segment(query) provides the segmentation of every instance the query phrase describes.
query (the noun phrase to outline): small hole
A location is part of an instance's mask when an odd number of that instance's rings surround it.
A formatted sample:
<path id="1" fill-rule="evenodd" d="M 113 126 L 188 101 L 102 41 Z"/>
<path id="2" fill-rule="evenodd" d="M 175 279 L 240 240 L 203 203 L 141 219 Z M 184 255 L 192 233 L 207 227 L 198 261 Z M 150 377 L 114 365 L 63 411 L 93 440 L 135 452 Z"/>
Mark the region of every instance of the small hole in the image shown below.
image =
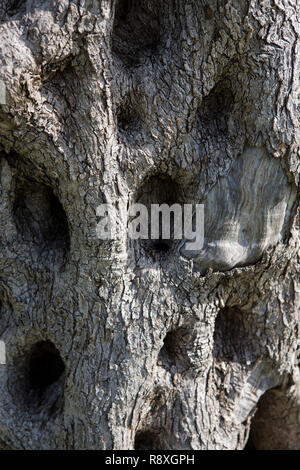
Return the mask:
<path id="1" fill-rule="evenodd" d="M 59 353 L 54 344 L 49 341 L 43 341 L 36 344 L 32 350 L 29 362 L 29 385 L 32 390 L 44 391 L 48 387 L 59 380 L 65 369 L 65 367 Z"/>
<path id="2" fill-rule="evenodd" d="M 116 114 L 117 120 L 117 124 L 118 130 L 122 133 L 132 133 L 139 130 L 139 124 L 140 120 L 138 114 L 129 99 L 122 103 L 122 105 L 118 109 Z"/>
<path id="3" fill-rule="evenodd" d="M 8 390 L 15 404 L 22 413 L 29 413 L 34 419 L 38 419 L 46 417 L 52 418 L 62 411 L 64 394 L 65 366 L 59 352 L 53 343 L 48 340 L 36 342 L 26 353 L 12 358 L 11 366 L 8 367 Z"/>
<path id="4" fill-rule="evenodd" d="M 23 12 L 25 12 L 26 0 L 9 0 L 6 8 L 6 12 L 9 17 L 13 16 L 17 13 L 22 9 Z"/>
<path id="5" fill-rule="evenodd" d="M 212 9 L 211 9 L 209 5 L 204 5 L 203 9 L 204 9 L 205 18 L 206 20 L 210 20 L 214 17 L 214 13 Z"/>
<path id="6" fill-rule="evenodd" d="M 160 241 L 156 242 L 154 242 L 153 247 L 155 251 L 163 253 L 167 253 L 170 249 L 170 245 L 166 242 Z"/>
<path id="7" fill-rule="evenodd" d="M 200 121 L 200 127 L 205 135 L 208 132 L 213 133 L 217 131 L 223 133 L 227 133 L 227 122 L 234 105 L 234 97 L 231 88 L 230 80 L 225 80 L 217 84 L 213 90 L 204 99 L 199 110 L 198 117 Z"/>
<path id="8" fill-rule="evenodd" d="M 160 435 L 150 431 L 141 431 L 136 434 L 134 450 L 163 450 L 163 447 L 160 439 Z"/>
<path id="9" fill-rule="evenodd" d="M 192 368 L 199 368 L 201 365 L 201 358 L 197 357 L 197 354 L 200 350 L 198 343 L 198 336 L 197 329 L 179 328 L 176 330 L 167 332 L 163 345 L 158 356 L 158 364 L 165 368 L 168 371 L 172 373 L 182 373 L 186 372 Z"/>
<path id="10" fill-rule="evenodd" d="M 174 332 L 172 331 L 167 333 L 166 338 L 165 336 L 163 347 L 161 353 L 166 355 L 167 357 L 173 361 L 177 355 L 178 339 L 179 341 L 181 335 L 181 331 Z"/>

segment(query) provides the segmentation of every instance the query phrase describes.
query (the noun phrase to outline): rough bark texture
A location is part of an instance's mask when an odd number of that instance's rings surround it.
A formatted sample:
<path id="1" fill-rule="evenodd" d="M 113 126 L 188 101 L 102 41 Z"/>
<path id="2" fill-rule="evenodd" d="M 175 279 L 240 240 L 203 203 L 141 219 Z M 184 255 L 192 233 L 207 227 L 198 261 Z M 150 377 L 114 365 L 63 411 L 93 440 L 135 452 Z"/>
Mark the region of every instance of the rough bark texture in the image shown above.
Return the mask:
<path id="1" fill-rule="evenodd" d="M 300 299 L 299 264 L 299 120 L 300 0 L 2 0 L 0 7 L 0 79 L 6 86 L 6 105 L 0 105 L 0 245 L 0 337 L 6 343 L 7 363 L 0 366 L 0 448 L 25 449 L 244 449 L 251 429 L 250 447 L 300 449 L 299 307 Z M 205 243 L 202 252 L 187 252 L 184 239 L 164 245 L 127 240 L 127 211 L 121 212 L 119 238 L 115 241 L 98 240 L 96 208 L 102 202 L 129 204 L 133 202 L 162 203 L 168 200 L 184 203 L 205 203 Z"/>

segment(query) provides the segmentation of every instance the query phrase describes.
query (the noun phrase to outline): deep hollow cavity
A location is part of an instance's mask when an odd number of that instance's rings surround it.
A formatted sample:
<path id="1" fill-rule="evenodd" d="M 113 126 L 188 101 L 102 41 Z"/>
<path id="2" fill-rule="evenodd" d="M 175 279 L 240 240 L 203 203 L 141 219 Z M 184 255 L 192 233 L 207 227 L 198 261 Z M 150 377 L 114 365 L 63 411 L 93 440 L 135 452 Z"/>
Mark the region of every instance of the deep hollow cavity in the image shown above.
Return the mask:
<path id="1" fill-rule="evenodd" d="M 163 450 L 163 447 L 161 441 L 160 435 L 151 431 L 139 431 L 141 432 L 137 432 L 135 440 L 134 450 Z"/>
<path id="2" fill-rule="evenodd" d="M 250 431 L 249 436 L 245 446 L 243 450 L 246 451 L 253 451 L 257 450 L 253 441 L 253 437 L 251 431 L 250 429 Z"/>
<path id="3" fill-rule="evenodd" d="M 157 11 L 156 2 L 145 0 L 118 0 L 116 4 L 114 26 L 112 36 L 112 48 L 114 53 L 122 59 L 122 61 L 128 65 L 135 65 L 139 63 L 143 56 L 152 55 L 156 50 L 159 40 L 160 31 L 159 20 L 159 16 Z"/>
<path id="4" fill-rule="evenodd" d="M 24 13 L 25 13 L 27 0 L 9 0 L 7 3 L 6 9 L 6 13 L 10 18 L 21 11 Z"/>
<path id="5" fill-rule="evenodd" d="M 228 125 L 228 120 L 233 109 L 234 103 L 234 97 L 231 86 L 230 80 L 225 80 L 218 83 L 203 100 L 198 111 L 199 129 L 203 134 L 204 136 L 211 135 L 223 135 L 227 133 Z"/>
<path id="6" fill-rule="evenodd" d="M 214 347 L 213 352 L 214 356 L 217 361 L 232 362 L 237 362 L 241 364 L 245 364 L 249 361 L 253 362 L 255 353 L 259 355 L 259 351 L 256 351 L 254 344 L 255 317 L 251 317 L 248 312 L 244 312 L 236 308 L 229 308 L 225 307 L 219 311 L 215 322 L 214 341 Z"/>
<path id="7" fill-rule="evenodd" d="M 180 354 L 182 339 L 183 333 L 184 335 L 184 330 L 180 329 L 179 330 L 173 331 L 168 332 L 164 340 L 163 346 L 160 352 L 159 356 L 159 360 L 164 364 L 168 363 L 169 365 L 173 365 L 178 363 L 178 359 L 180 362 Z"/>
<path id="8" fill-rule="evenodd" d="M 60 202 L 53 192 L 51 188 L 41 183 L 30 181 L 19 176 L 16 181 L 15 198 L 13 212 L 15 224 L 24 241 L 31 243 L 43 249 L 58 250 L 66 254 L 69 248 L 70 241 L 68 223 L 66 214 Z"/>
<path id="9" fill-rule="evenodd" d="M 275 387 L 268 390 L 261 396 L 258 402 L 256 411 L 251 423 L 251 427 L 248 441 L 244 450 L 300 450 L 300 432 L 299 421 L 300 413 L 299 409 L 300 401 L 300 388 L 297 383 L 296 386 L 288 387 Z M 292 428 L 295 432 L 291 432 Z"/>
<path id="10" fill-rule="evenodd" d="M 116 114 L 116 119 L 118 131 L 123 135 L 124 133 L 129 134 L 133 133 L 140 130 L 140 118 L 136 108 L 133 104 L 129 98 L 121 103 L 117 109 Z"/>
<path id="11" fill-rule="evenodd" d="M 169 245 L 168 241 L 155 241 L 153 244 L 153 249 L 158 252 L 162 253 L 166 253 L 168 252 L 170 248 L 170 243 Z"/>
<path id="12" fill-rule="evenodd" d="M 59 351 L 54 344 L 49 340 L 43 340 L 35 343 L 24 353 L 13 357 L 8 369 L 8 389 L 15 406 L 34 420 L 38 419 L 55 417 L 62 409 L 63 405 L 65 377 L 65 365 Z"/>
<path id="13" fill-rule="evenodd" d="M 64 364 L 58 351 L 52 342 L 48 341 L 43 341 L 37 343 L 32 349 L 29 360 L 28 371 L 28 375 L 29 385 L 32 390 L 44 391 L 51 385 L 58 381 L 61 377 L 65 369 Z"/>
<path id="14" fill-rule="evenodd" d="M 201 346 L 199 343 L 199 339 L 201 341 L 197 328 L 184 328 L 182 327 L 168 332 L 165 337 L 163 345 L 158 356 L 158 365 L 162 366 L 168 371 L 172 373 L 182 373 L 194 368 L 201 368 Z"/>
<path id="15" fill-rule="evenodd" d="M 157 218 L 159 229 L 155 236 L 152 224 L 153 221 L 152 216 L 154 212 L 154 205 L 165 205 L 169 208 L 175 205 L 179 205 L 182 210 L 182 193 L 178 184 L 170 177 L 166 175 L 156 175 L 158 176 L 153 176 L 146 181 L 144 183 L 137 194 L 136 203 L 141 204 L 146 207 L 148 215 L 148 239 L 144 239 L 138 240 L 140 246 L 149 254 L 155 257 L 159 256 L 162 257 L 166 256 L 172 249 L 177 240 L 174 237 L 174 229 L 175 213 L 171 209 L 167 215 L 168 221 L 164 220 L 163 219 L 161 211 L 158 215 Z M 166 226 L 166 222 L 169 223 L 170 230 L 167 230 L 167 237 L 165 236 L 164 227 Z"/>

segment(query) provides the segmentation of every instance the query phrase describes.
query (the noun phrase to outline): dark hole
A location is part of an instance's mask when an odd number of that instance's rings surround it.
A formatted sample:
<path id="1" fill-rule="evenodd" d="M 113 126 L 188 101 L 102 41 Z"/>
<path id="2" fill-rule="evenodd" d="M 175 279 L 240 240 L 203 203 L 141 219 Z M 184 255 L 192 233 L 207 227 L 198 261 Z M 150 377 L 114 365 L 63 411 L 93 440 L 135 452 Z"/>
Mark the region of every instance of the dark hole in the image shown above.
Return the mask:
<path id="1" fill-rule="evenodd" d="M 245 451 L 252 451 L 257 450 L 254 444 L 253 439 L 252 433 L 250 430 L 250 432 L 247 443 L 246 444 L 244 448 Z"/>
<path id="2" fill-rule="evenodd" d="M 51 188 L 43 184 L 20 177 L 19 176 L 16 183 L 14 207 L 14 219 L 19 232 L 27 242 L 32 242 L 43 248 L 59 249 L 67 252 L 69 248 L 69 229 L 66 214 L 60 202 L 53 192 Z"/>
<path id="3" fill-rule="evenodd" d="M 180 340 L 180 332 L 176 332 L 170 331 L 172 332 L 168 332 L 164 340 L 164 343 L 162 351 L 167 355 L 169 359 L 174 358 L 176 355 L 176 349 L 178 346 L 178 340 Z"/>
<path id="4" fill-rule="evenodd" d="M 198 113 L 198 117 L 200 121 L 200 127 L 205 135 L 217 132 L 227 133 L 228 119 L 233 108 L 234 102 L 234 96 L 231 88 L 231 84 L 229 80 L 224 79 L 224 80 L 217 84 L 214 89 L 212 89 L 208 96 L 204 98 Z"/>
<path id="5" fill-rule="evenodd" d="M 119 0 L 116 4 L 114 25 L 112 37 L 112 48 L 115 54 L 119 56 L 127 66 L 137 65 L 143 56 L 151 54 L 156 50 L 160 31 L 159 24 L 159 16 L 156 10 L 156 1 L 150 4 L 144 0 Z"/>
<path id="6" fill-rule="evenodd" d="M 115 23 L 117 23 L 117 24 L 121 21 L 126 21 L 126 19 L 132 7 L 132 0 L 119 0 L 117 4 L 115 16 Z"/>
<path id="7" fill-rule="evenodd" d="M 215 322 L 214 343 L 214 347 L 213 352 L 214 356 L 217 361 L 233 362 L 237 362 L 241 364 L 246 364 L 250 359 L 251 363 L 254 359 L 255 346 L 252 347 L 252 342 L 254 334 L 252 328 L 254 324 L 253 318 L 251 319 L 248 312 L 244 312 L 237 308 L 231 308 L 225 307 L 219 311 L 218 315 Z"/>
<path id="8" fill-rule="evenodd" d="M 130 101 L 130 99 L 126 99 L 118 109 L 116 115 L 117 113 L 117 124 L 119 131 L 124 132 L 132 132 L 138 129 L 139 121 L 139 117 L 137 112 Z"/>
<path id="9" fill-rule="evenodd" d="M 160 241 L 156 241 L 158 242 L 154 242 L 153 247 L 155 251 L 163 253 L 167 253 L 170 249 L 170 245 L 166 242 Z"/>
<path id="10" fill-rule="evenodd" d="M 166 204 L 170 205 L 181 202 L 182 197 L 180 189 L 178 185 L 170 176 L 164 175 L 156 175 L 148 179 L 142 186 L 138 192 L 137 198 L 137 202 L 144 204 L 150 208 L 150 204 Z"/>
<path id="11" fill-rule="evenodd" d="M 29 382 L 31 389 L 42 391 L 52 384 L 58 381 L 62 375 L 65 369 L 65 367 L 59 353 L 54 344 L 49 341 L 43 341 L 36 344 L 32 350 L 29 362 Z"/>
<path id="12" fill-rule="evenodd" d="M 211 20 L 212 19 L 214 15 L 213 10 L 208 6 L 210 5 L 206 5 L 203 7 L 204 9 L 205 18 L 208 20 Z"/>
<path id="13" fill-rule="evenodd" d="M 278 377 L 279 384 L 274 387 L 267 390 L 260 398 L 257 404 L 256 412 L 252 419 L 249 439 L 244 450 L 292 450 L 299 449 L 299 435 L 297 432 L 299 429 L 299 424 L 297 412 L 295 413 L 297 407 L 296 403 L 291 404 L 291 398 L 287 393 L 286 385 L 280 384 L 280 378 Z"/>
<path id="14" fill-rule="evenodd" d="M 21 8 L 25 11 L 26 0 L 9 0 L 7 5 L 6 12 L 9 16 L 12 16 L 16 14 Z"/>
<path id="15" fill-rule="evenodd" d="M 148 213 L 148 239 L 139 241 L 140 246 L 155 260 L 162 260 L 164 255 L 169 254 L 176 243 L 177 237 L 174 236 L 175 228 L 175 218 L 173 210 L 166 213 L 169 220 L 168 221 L 163 221 L 162 212 L 157 213 L 159 228 L 155 236 L 158 238 L 150 238 L 153 234 L 152 225 L 153 220 L 152 216 L 153 206 L 155 204 L 160 206 L 164 205 L 168 206 L 168 210 L 175 204 L 181 206 L 181 214 L 182 212 L 182 193 L 178 184 L 170 177 L 166 175 L 157 175 L 152 177 L 145 181 L 138 192 L 136 200 L 138 204 L 142 204 L 147 207 Z M 165 231 L 164 223 L 168 223 L 169 231 Z"/>
<path id="16" fill-rule="evenodd" d="M 160 436 L 150 431 L 141 431 L 136 434 L 135 443 L 135 447 L 134 445 L 135 450 L 163 450 L 163 447 L 160 440 Z"/>
<path id="17" fill-rule="evenodd" d="M 163 346 L 160 351 L 158 357 L 158 363 L 166 369 L 173 372 L 176 368 L 176 372 L 182 373 L 192 367 L 192 364 L 188 355 L 187 352 L 190 348 L 191 345 L 194 340 L 193 336 L 193 332 L 191 329 L 179 328 L 176 330 L 168 332 L 164 340 Z"/>

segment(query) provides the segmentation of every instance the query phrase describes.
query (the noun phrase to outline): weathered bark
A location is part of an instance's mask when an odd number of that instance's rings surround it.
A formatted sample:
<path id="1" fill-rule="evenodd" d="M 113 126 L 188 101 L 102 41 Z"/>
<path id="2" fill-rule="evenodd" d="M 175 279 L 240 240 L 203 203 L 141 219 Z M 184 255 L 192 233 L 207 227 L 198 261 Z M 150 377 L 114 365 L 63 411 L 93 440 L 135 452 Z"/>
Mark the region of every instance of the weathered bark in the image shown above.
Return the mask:
<path id="1" fill-rule="evenodd" d="M 0 366 L 0 448 L 24 449 L 244 449 L 252 423 L 252 440 L 255 448 L 299 448 L 299 176 L 299 43 L 300 0 L 111 0 L 3 0 L 0 7 L 0 79 L 6 86 L 6 104 L 0 105 L 0 188 L 1 194 L 0 337 L 6 344 L 7 363 Z M 205 243 L 201 252 L 187 252 L 184 239 L 165 245 L 127 240 L 127 211 L 121 212 L 119 238 L 114 241 L 98 240 L 96 208 L 103 202 L 129 204 L 133 202 L 161 203 L 168 199 L 182 203 L 200 202 L 205 205 Z"/>

